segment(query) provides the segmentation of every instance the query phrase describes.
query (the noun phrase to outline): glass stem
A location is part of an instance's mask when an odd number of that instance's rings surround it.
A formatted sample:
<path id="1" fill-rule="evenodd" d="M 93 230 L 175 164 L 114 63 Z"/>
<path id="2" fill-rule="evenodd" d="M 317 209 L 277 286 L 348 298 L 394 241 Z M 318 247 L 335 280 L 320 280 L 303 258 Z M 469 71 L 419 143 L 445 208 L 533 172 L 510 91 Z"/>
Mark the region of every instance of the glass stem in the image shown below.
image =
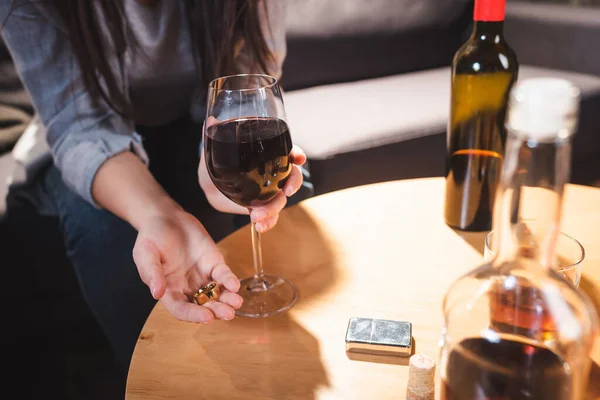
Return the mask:
<path id="1" fill-rule="evenodd" d="M 254 279 L 255 283 L 261 283 L 264 279 L 264 275 L 262 255 L 261 240 L 260 233 L 256 229 L 256 223 L 252 222 L 251 230 L 253 251 L 254 271 Z"/>

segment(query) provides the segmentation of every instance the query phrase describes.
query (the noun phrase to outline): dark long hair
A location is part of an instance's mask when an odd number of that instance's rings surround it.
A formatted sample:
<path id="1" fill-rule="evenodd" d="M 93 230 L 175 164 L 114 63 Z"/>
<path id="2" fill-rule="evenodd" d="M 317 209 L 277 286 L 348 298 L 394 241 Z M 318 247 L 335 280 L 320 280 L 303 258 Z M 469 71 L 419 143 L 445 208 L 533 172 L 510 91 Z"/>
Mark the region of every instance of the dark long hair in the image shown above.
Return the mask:
<path id="1" fill-rule="evenodd" d="M 84 84 L 96 102 L 104 102 L 121 115 L 127 116 L 131 115 L 131 106 L 124 88 L 120 85 L 107 55 L 114 52 L 120 65 L 123 65 L 125 51 L 130 46 L 136 45 L 124 14 L 123 0 L 53 0 L 54 4 L 66 26 L 75 56 L 81 70 Z M 266 73 L 268 63 L 274 57 L 270 52 L 263 34 L 261 15 L 267 16 L 266 4 L 261 0 L 185 0 L 197 69 L 201 78 L 199 83 L 205 85 L 211 80 L 221 75 L 238 73 L 237 51 L 243 44 L 245 53 L 253 69 Z M 108 41 L 102 31 L 103 25 L 108 33 Z M 155 0 L 145 0 L 140 3 L 155 3 Z"/>

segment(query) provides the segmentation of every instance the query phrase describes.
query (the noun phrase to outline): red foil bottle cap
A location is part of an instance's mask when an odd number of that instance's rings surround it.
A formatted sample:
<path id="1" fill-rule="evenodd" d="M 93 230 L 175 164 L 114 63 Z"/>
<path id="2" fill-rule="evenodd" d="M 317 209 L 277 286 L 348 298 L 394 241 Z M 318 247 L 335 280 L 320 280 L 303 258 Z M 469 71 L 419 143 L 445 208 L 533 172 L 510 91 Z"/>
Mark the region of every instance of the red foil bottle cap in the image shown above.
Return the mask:
<path id="1" fill-rule="evenodd" d="M 474 21 L 493 22 L 504 21 L 505 15 L 506 0 L 475 0 L 474 13 Z"/>

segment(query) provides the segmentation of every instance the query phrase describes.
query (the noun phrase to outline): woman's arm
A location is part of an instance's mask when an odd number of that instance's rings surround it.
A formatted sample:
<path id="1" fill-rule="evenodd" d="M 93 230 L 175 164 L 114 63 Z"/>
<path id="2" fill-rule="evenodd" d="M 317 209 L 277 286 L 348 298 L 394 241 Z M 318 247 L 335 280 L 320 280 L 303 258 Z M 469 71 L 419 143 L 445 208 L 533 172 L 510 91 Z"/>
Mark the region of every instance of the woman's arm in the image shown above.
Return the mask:
<path id="1" fill-rule="evenodd" d="M 178 204 L 170 198 L 150 173 L 145 165 L 137 156 L 130 152 L 123 152 L 110 158 L 99 169 L 93 182 L 92 192 L 95 202 L 131 224 L 138 231 L 145 221 L 153 217 L 166 215 L 181 210 Z"/>
<path id="2" fill-rule="evenodd" d="M 105 104 L 96 104 L 84 86 L 82 75 L 71 47 L 68 35 L 58 15 L 51 2 L 36 2 L 2 1 L 0 5 L 0 32 L 11 54 L 20 77 L 47 132 L 47 138 L 54 160 L 67 186 L 89 202 L 97 206 L 92 195 L 92 184 L 100 166 L 114 155 L 131 150 L 143 161 L 147 162 L 147 156 L 141 144 L 141 139 L 134 131 L 133 123 L 120 116 Z M 115 71 L 116 78 L 120 79 L 120 71 Z"/>
<path id="3" fill-rule="evenodd" d="M 197 219 L 183 210 L 165 193 L 146 168 L 146 157 L 139 138 L 133 131 L 133 124 L 120 116 L 107 106 L 95 104 L 85 87 L 66 32 L 52 16 L 52 3 L 26 2 L 12 13 L 12 1 L 0 2 L 1 34 L 8 46 L 20 76 L 47 131 L 47 138 L 56 164 L 68 186 L 93 205 L 107 209 L 128 222 L 139 231 L 132 255 L 141 278 L 148 286 L 153 296 L 160 300 L 172 315 L 183 320 L 197 322 L 211 322 L 214 318 L 231 319 L 234 315 L 234 308 L 241 306 L 241 298 L 235 293 L 239 288 L 239 281 L 228 267 L 214 242 Z M 214 279 L 226 288 L 218 301 L 212 301 L 201 307 L 189 301 L 195 290 Z M 272 226 L 285 200 L 262 206 L 263 216 L 253 218 L 259 222 L 264 219 L 267 228 Z"/>
<path id="4" fill-rule="evenodd" d="M 239 289 L 240 283 L 226 264 L 214 242 L 197 219 L 177 205 L 163 190 L 139 158 L 130 152 L 123 152 L 112 157 L 101 166 L 93 182 L 92 193 L 96 202 L 128 222 L 139 232 L 132 253 L 138 272 L 142 280 L 149 288 L 154 298 L 159 299 L 170 313 L 178 319 L 194 322 L 209 322 L 216 318 L 227 320 L 234 318 L 234 309 L 241 305 L 242 300 L 236 293 Z M 215 280 L 222 284 L 226 290 L 218 301 L 210 302 L 201 307 L 190 302 L 191 294 L 211 280 Z"/>
<path id="5" fill-rule="evenodd" d="M 54 160 L 66 184 L 79 195 L 95 206 L 105 208 L 127 221 L 139 231 L 133 250 L 133 258 L 142 281 L 146 283 L 154 297 L 161 300 L 167 310 L 176 318 L 194 322 L 209 322 L 216 318 L 231 319 L 243 300 L 235 293 L 239 288 L 239 281 L 227 266 L 214 242 L 197 219 L 177 206 L 162 189 L 145 166 L 146 156 L 138 136 L 134 134 L 132 122 L 124 119 L 107 106 L 95 104 L 86 90 L 66 32 L 54 16 L 51 2 L 17 2 L 22 5 L 12 11 L 14 1 L 1 1 L 0 6 L 0 32 L 11 53 L 19 74 L 47 131 L 47 138 Z M 216 280 L 226 288 L 220 299 L 200 307 L 190 302 L 191 294 L 211 280 Z"/>

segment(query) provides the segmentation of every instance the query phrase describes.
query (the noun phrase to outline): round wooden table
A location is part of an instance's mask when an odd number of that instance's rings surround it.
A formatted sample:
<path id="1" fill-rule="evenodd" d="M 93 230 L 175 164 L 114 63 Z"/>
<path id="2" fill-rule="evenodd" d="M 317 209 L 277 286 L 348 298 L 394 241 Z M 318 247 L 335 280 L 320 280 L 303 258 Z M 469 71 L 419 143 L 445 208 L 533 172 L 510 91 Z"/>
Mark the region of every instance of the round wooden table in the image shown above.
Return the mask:
<path id="1" fill-rule="evenodd" d="M 406 359 L 377 356 L 349 356 L 345 350 L 345 335 L 350 317 L 367 317 L 409 321 L 413 323 L 414 351 L 427 354 L 437 360 L 441 321 L 441 301 L 446 290 L 454 279 L 481 263 L 484 233 L 461 234 L 446 226 L 442 217 L 444 182 L 440 177 L 384 183 L 349 189 L 316 197 L 283 211 L 276 228 L 263 236 L 263 252 L 266 271 L 287 277 L 297 285 L 300 299 L 288 313 L 265 319 L 236 318 L 228 322 L 219 321 L 207 326 L 177 321 L 158 303 L 145 325 L 137 344 L 128 377 L 126 398 L 130 400 L 171 399 L 405 399 L 408 370 Z M 579 239 L 587 251 L 581 286 L 600 308 L 600 189 L 570 185 L 566 194 L 562 230 Z M 219 243 L 229 265 L 242 278 L 252 273 L 250 233 L 245 227 Z M 596 345 L 588 398 L 600 398 L 600 348 Z"/>

